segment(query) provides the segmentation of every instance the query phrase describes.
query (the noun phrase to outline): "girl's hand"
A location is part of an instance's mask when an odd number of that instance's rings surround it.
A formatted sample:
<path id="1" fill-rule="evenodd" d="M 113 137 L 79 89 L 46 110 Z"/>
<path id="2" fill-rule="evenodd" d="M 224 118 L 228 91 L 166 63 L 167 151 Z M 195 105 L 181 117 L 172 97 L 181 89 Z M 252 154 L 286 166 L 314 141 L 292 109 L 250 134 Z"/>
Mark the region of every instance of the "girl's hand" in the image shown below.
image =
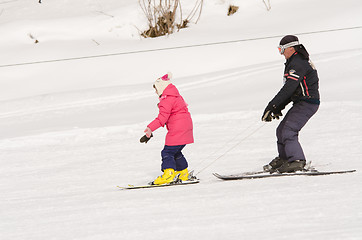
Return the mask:
<path id="1" fill-rule="evenodd" d="M 150 138 L 152 134 L 152 132 L 150 128 L 148 126 L 144 131 L 144 132 L 148 138 Z"/>

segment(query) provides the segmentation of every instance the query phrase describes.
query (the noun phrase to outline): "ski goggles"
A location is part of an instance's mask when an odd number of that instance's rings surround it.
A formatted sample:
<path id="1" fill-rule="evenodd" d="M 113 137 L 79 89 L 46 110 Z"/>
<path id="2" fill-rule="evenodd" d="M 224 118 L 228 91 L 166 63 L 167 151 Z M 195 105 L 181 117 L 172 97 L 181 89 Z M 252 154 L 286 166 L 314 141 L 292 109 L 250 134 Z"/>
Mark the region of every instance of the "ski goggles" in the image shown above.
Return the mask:
<path id="1" fill-rule="evenodd" d="M 286 49 L 290 47 L 292 47 L 298 45 L 299 45 L 299 41 L 293 41 L 295 42 L 291 42 L 284 45 L 280 45 L 279 44 L 278 49 L 281 55 L 282 54 L 283 54 L 285 50 Z"/>

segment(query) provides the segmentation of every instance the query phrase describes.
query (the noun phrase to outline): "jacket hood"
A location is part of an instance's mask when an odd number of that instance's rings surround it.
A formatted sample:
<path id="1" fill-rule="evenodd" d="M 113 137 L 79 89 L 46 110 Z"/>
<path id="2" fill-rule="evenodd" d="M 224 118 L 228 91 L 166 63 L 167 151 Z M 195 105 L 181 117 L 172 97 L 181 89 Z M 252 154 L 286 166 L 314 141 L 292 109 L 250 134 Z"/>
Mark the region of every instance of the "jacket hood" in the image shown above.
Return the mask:
<path id="1" fill-rule="evenodd" d="M 178 90 L 175 86 L 176 85 L 174 85 L 170 83 L 164 90 L 162 94 L 164 96 L 168 95 L 169 96 L 180 96 L 180 94 Z"/>

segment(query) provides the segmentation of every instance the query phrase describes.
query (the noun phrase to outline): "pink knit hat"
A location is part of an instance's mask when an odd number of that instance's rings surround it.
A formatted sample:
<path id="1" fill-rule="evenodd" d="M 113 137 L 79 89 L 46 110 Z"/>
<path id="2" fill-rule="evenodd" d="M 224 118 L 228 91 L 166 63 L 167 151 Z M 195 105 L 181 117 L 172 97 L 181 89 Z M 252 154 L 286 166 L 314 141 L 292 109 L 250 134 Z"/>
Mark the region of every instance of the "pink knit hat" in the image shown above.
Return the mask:
<path id="1" fill-rule="evenodd" d="M 154 85 L 153 85 L 156 90 L 158 95 L 161 96 L 163 92 L 170 83 L 171 85 L 172 74 L 173 73 L 169 72 L 163 76 L 159 78 L 155 81 Z"/>

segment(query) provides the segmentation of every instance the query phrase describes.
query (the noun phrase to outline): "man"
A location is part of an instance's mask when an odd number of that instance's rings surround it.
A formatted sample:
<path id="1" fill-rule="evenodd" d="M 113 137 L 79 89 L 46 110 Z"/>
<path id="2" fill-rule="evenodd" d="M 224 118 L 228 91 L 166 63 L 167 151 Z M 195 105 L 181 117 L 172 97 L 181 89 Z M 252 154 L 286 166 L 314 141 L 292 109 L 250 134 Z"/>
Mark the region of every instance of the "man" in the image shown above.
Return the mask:
<path id="1" fill-rule="evenodd" d="M 277 140 L 277 146 L 279 155 L 268 164 L 263 167 L 265 171 L 284 173 L 289 172 L 302 171 L 306 163 L 306 159 L 301 146 L 298 140 L 298 136 L 299 132 L 313 115 L 317 112 L 320 103 L 319 86 L 319 80 L 316 69 L 309 59 L 309 55 L 303 45 L 299 43 L 298 37 L 291 35 L 287 35 L 281 39 L 280 44 L 278 48 L 281 55 L 284 55 L 286 60 L 284 74 L 284 85 L 273 99 L 268 104 L 262 116 L 262 121 L 270 122 L 273 119 L 278 119 L 282 114 L 281 112 L 289 102 L 293 102 L 293 105 L 287 113 L 279 125 L 276 132 Z"/>

